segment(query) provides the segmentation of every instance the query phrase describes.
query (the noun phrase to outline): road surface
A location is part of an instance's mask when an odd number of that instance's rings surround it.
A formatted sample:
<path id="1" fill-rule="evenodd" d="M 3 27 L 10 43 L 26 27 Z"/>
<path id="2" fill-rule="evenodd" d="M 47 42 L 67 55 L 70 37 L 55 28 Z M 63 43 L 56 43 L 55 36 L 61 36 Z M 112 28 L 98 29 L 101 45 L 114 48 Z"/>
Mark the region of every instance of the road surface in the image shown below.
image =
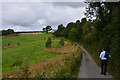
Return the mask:
<path id="1" fill-rule="evenodd" d="M 83 53 L 81 54 L 83 54 L 82 59 L 80 70 L 79 75 L 78 73 L 78 78 L 114 78 L 109 74 L 108 73 L 105 75 L 101 75 L 100 72 L 100 67 L 96 64 L 91 56 L 82 46 L 78 45 L 82 50 Z"/>

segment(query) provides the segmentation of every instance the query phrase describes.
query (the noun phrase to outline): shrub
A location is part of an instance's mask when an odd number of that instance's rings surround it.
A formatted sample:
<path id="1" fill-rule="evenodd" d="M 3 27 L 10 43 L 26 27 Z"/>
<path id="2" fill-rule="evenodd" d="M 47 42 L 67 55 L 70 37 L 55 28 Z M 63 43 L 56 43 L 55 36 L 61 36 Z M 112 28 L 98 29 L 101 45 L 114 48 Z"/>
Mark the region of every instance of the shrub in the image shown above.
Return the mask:
<path id="1" fill-rule="evenodd" d="M 17 43 L 17 45 L 20 45 L 20 43 Z"/>
<path id="2" fill-rule="evenodd" d="M 51 42 L 52 44 L 51 38 L 49 37 L 46 43 L 46 48 L 52 47 L 51 46 Z"/>
<path id="3" fill-rule="evenodd" d="M 8 46 L 10 46 L 10 43 L 8 43 Z"/>
<path id="4" fill-rule="evenodd" d="M 59 45 L 64 46 L 64 39 L 61 39 L 59 43 Z"/>

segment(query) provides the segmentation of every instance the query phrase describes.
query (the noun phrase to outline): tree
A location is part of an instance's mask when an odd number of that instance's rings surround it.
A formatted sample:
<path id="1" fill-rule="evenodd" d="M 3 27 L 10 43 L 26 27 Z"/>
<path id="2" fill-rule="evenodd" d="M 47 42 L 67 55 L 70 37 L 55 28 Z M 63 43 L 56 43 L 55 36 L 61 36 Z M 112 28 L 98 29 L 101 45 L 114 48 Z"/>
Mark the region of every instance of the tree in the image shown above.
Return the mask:
<path id="1" fill-rule="evenodd" d="M 82 25 L 83 24 L 87 22 L 87 19 L 86 18 L 82 18 L 81 21 Z"/>
<path id="2" fill-rule="evenodd" d="M 120 58 L 120 53 L 119 55 L 120 51 L 119 47 L 120 45 L 120 24 L 119 26 L 120 20 L 120 2 L 114 2 L 116 3 L 110 2 L 96 2 L 92 1 L 94 2 L 86 2 L 88 3 L 88 7 L 86 9 L 86 13 L 85 13 L 87 18 L 91 19 L 92 23 L 93 22 L 93 29 L 91 32 L 91 36 L 94 36 L 90 38 L 94 38 L 94 40 L 91 44 L 95 42 L 96 42 L 100 45 L 98 46 L 100 47 L 96 48 L 96 51 L 100 51 L 100 49 L 104 47 L 105 49 L 106 47 L 109 52 L 110 52 L 111 56 L 112 56 L 110 60 L 110 64 L 108 65 L 110 69 L 113 73 L 117 73 L 114 75 L 119 76 L 120 72 L 119 69 L 120 71 L 120 60 L 119 62 Z M 94 16 L 97 18 L 94 21 L 92 21 L 92 17 Z M 113 66 L 116 65 L 115 67 Z"/>
<path id="3" fill-rule="evenodd" d="M 59 45 L 65 46 L 64 45 L 64 39 L 61 39 L 59 43 Z"/>
<path id="4" fill-rule="evenodd" d="M 2 30 L 2 36 L 4 35 L 8 35 L 7 34 L 6 30 Z"/>
<path id="5" fill-rule="evenodd" d="M 77 29 L 76 28 L 72 28 L 69 33 L 68 38 L 69 40 L 74 41 L 78 41 L 78 37 L 79 33 Z"/>
<path id="6" fill-rule="evenodd" d="M 43 28 L 43 31 L 47 33 L 52 30 L 51 26 L 46 26 L 46 28 Z"/>
<path id="7" fill-rule="evenodd" d="M 58 25 L 58 27 L 57 32 L 56 30 L 53 34 L 57 37 L 60 37 L 61 36 L 66 38 L 67 40 L 68 38 L 69 33 L 72 28 L 76 28 L 80 35 L 78 35 L 78 38 L 80 38 L 82 34 L 83 28 L 82 30 L 82 25 L 80 21 L 81 20 L 77 20 L 74 24 L 73 22 L 68 23 L 66 27 L 65 27 L 61 24 L 62 25 Z M 86 22 L 86 19 L 83 19 L 83 22 Z"/>
<path id="8" fill-rule="evenodd" d="M 13 29 L 9 29 L 7 30 L 2 30 L 2 35 L 6 35 L 13 34 L 15 33 Z"/>
<path id="9" fill-rule="evenodd" d="M 43 28 L 44 33 L 46 30 L 46 28 Z"/>
<path id="10" fill-rule="evenodd" d="M 2 29 L 0 32 L 0 36 L 2 36 Z"/>
<path id="11" fill-rule="evenodd" d="M 72 22 L 68 23 L 68 24 L 65 29 L 64 34 L 65 38 L 68 38 L 69 33 L 71 29 L 75 27 L 75 23 Z"/>
<path id="12" fill-rule="evenodd" d="M 51 42 L 52 44 L 51 38 L 49 37 L 46 43 L 46 48 L 52 47 L 51 46 Z"/>
<path id="13" fill-rule="evenodd" d="M 14 32 L 14 30 L 12 29 L 8 29 L 7 32 L 7 34 L 13 34 Z"/>
<path id="14" fill-rule="evenodd" d="M 64 34 L 64 32 L 63 32 L 65 28 L 63 25 L 63 24 L 59 25 L 58 26 L 57 32 L 56 30 L 54 33 L 54 35 L 57 37 L 63 36 Z"/>

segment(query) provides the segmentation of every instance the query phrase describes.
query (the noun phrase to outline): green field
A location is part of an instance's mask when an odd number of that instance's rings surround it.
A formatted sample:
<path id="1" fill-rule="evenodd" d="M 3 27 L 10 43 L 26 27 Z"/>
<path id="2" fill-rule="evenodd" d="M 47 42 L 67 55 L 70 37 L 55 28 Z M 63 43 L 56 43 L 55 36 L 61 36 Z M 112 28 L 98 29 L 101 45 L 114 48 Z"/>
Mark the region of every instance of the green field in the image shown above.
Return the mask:
<path id="1" fill-rule="evenodd" d="M 8 43 L 10 43 L 10 45 L 17 45 L 15 44 L 20 43 L 20 45 L 19 46 L 3 49 L 2 50 L 2 72 L 6 72 L 10 70 L 10 65 L 14 62 L 19 59 L 20 60 L 24 62 L 25 62 L 26 57 L 29 57 L 29 64 L 31 65 L 36 64 L 36 63 L 41 61 L 44 60 L 56 57 L 62 55 L 64 54 L 62 54 L 52 53 L 44 51 L 43 49 L 45 49 L 45 44 L 47 40 L 43 38 L 47 38 L 52 35 L 48 34 L 27 34 L 25 35 L 15 36 L 11 36 L 3 37 L 2 40 L 2 47 L 4 47 L 8 46 Z M 52 40 L 52 47 L 58 45 L 59 40 Z"/>

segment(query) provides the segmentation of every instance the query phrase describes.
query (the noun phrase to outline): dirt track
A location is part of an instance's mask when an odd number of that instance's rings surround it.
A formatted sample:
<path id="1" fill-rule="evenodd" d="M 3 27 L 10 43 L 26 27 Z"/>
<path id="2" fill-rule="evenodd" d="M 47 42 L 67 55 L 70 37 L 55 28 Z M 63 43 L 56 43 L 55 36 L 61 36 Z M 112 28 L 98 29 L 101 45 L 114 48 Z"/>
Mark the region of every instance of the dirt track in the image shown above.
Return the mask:
<path id="1" fill-rule="evenodd" d="M 12 47 L 19 46 L 18 43 L 17 45 L 13 45 L 4 47 L 2 48 L 8 48 Z"/>

